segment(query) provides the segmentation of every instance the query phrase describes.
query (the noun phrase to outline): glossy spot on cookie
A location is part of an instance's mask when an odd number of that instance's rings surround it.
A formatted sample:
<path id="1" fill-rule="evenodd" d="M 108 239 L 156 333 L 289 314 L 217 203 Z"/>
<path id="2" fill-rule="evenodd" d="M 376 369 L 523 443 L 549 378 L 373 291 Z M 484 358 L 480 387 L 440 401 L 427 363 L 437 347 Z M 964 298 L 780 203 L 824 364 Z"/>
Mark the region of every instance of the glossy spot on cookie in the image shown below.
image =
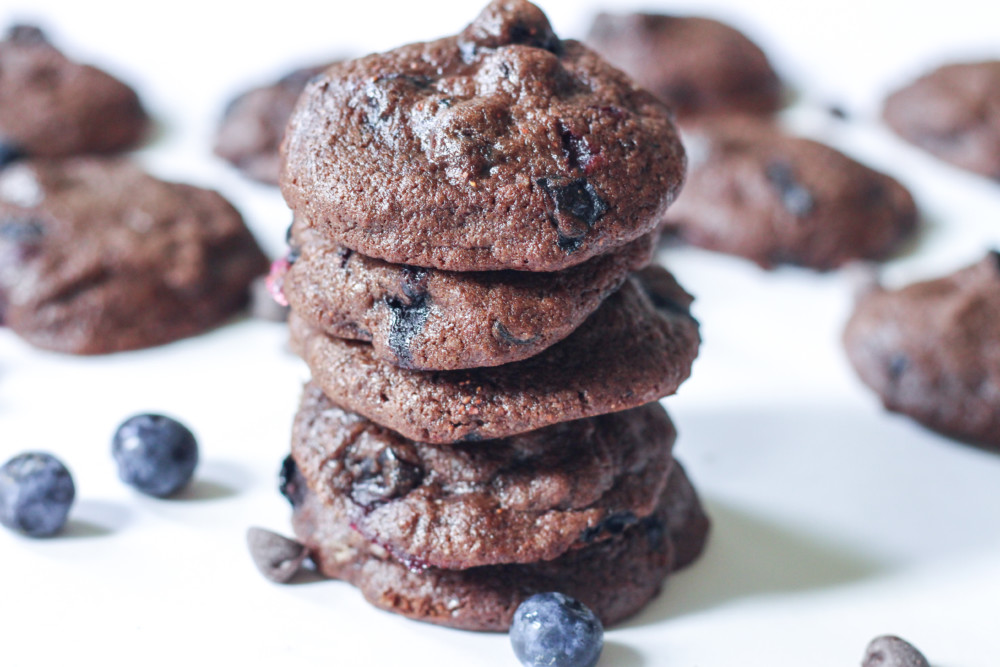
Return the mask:
<path id="1" fill-rule="evenodd" d="M 402 496 L 419 484 L 422 478 L 422 471 L 416 466 L 400 458 L 391 447 L 384 447 L 375 458 L 370 457 L 363 459 L 354 466 L 354 477 L 350 493 L 353 501 L 368 510 L 380 504 Z"/>
<path id="2" fill-rule="evenodd" d="M 813 210 L 815 202 L 811 192 L 796 179 L 791 163 L 781 160 L 777 160 L 769 163 L 765 168 L 766 178 L 777 191 L 784 207 L 796 217 L 803 217 L 807 215 Z"/>

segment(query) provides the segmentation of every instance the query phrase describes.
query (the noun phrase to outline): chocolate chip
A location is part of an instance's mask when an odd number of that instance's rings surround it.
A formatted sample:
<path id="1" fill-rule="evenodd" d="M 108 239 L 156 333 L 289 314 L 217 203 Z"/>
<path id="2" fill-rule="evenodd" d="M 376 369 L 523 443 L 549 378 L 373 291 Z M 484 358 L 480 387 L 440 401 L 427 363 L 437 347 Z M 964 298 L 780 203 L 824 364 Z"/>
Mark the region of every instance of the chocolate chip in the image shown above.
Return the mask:
<path id="1" fill-rule="evenodd" d="M 777 190 L 784 206 L 788 211 L 797 217 L 802 217 L 809 214 L 814 206 L 814 198 L 807 188 L 796 180 L 792 165 L 787 162 L 778 160 L 768 164 L 765 170 L 767 179 Z"/>
<path id="2" fill-rule="evenodd" d="M 555 203 L 557 214 L 568 215 L 585 224 L 587 229 L 564 225 L 557 220 L 556 227 L 560 234 L 559 247 L 568 252 L 576 250 L 589 229 L 608 212 L 608 205 L 597 192 L 597 189 L 584 178 L 569 179 L 562 176 L 547 178 L 539 178 L 536 182 Z"/>
<path id="3" fill-rule="evenodd" d="M 390 325 L 389 346 L 397 358 L 398 364 L 403 368 L 409 367 L 412 361 L 410 346 L 414 337 L 419 334 L 426 322 L 430 309 L 430 298 L 424 287 L 427 275 L 427 270 L 410 267 L 405 267 L 404 278 L 401 284 L 403 298 L 392 296 L 386 296 L 384 301 L 390 312 Z"/>
<path id="4" fill-rule="evenodd" d="M 391 447 L 384 447 L 374 459 L 370 457 L 363 459 L 354 466 L 355 479 L 352 483 L 351 492 L 352 500 L 368 510 L 378 505 L 402 496 L 419 484 L 422 478 L 422 472 L 418 467 L 400 458 Z"/>
<path id="5" fill-rule="evenodd" d="M 0 169 L 1 169 L 18 160 L 26 157 L 26 153 L 12 142 L 0 140 Z"/>
<path id="6" fill-rule="evenodd" d="M 862 667 L 930 667 L 928 661 L 920 651 L 904 640 L 896 636 L 885 635 L 874 638 L 868 645 L 862 663 Z"/>
<path id="7" fill-rule="evenodd" d="M 246 538 L 249 550 L 254 563 L 260 572 L 268 579 L 277 583 L 286 583 L 298 572 L 308 555 L 305 545 L 263 528 L 252 527 L 247 530 Z"/>
<path id="8" fill-rule="evenodd" d="M 585 529 L 581 534 L 581 540 L 589 543 L 604 535 L 621 535 L 628 527 L 637 523 L 638 519 L 635 514 L 629 511 L 624 511 L 611 514 L 606 517 L 596 525 Z"/>
<path id="9" fill-rule="evenodd" d="M 656 290 L 646 290 L 647 295 L 656 309 L 659 310 L 686 316 L 690 316 L 690 310 L 687 306 L 682 304 L 665 294 Z"/>
<path id="10" fill-rule="evenodd" d="M 305 482 L 300 473 L 296 463 L 290 454 L 283 461 L 279 475 L 279 491 L 288 501 L 294 507 L 300 506 L 304 498 L 306 489 Z"/>

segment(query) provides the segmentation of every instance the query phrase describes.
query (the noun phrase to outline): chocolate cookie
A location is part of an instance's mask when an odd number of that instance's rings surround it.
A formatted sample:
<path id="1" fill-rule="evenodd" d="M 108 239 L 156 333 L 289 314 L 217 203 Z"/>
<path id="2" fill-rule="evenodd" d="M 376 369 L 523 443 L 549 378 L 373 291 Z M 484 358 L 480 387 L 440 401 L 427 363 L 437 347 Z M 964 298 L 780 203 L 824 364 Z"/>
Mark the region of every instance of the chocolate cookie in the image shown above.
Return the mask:
<path id="1" fill-rule="evenodd" d="M 860 298 L 843 334 L 847 353 L 862 380 L 879 394 L 887 409 L 906 414 L 928 427 L 951 437 L 1000 450 L 1000 279 L 1000 254 L 992 252 L 980 262 L 943 278 L 911 285 L 899 290 L 876 289 Z"/>
<path id="2" fill-rule="evenodd" d="M 134 90 L 97 68 L 72 62 L 50 44 L 38 28 L 20 25 L 10 29 L 0 44 L 0 166 L 14 156 L 58 156 L 119 151 L 136 145 L 146 133 L 149 121 Z"/>
<path id="3" fill-rule="evenodd" d="M 282 192 L 292 209 L 342 244 L 362 254 L 395 263 L 457 271 L 501 270 L 558 271 L 630 242 L 652 230 L 680 188 L 685 167 L 684 154 L 665 106 L 579 42 L 558 40 L 541 10 L 524 0 L 495 0 L 459 35 L 334 65 L 306 87 L 291 120 L 286 137 Z"/>
<path id="4" fill-rule="evenodd" d="M 314 329 L 293 312 L 290 321 L 293 348 L 307 361 L 316 382 L 334 402 L 416 441 L 443 444 L 457 441 L 502 438 L 557 423 L 637 407 L 672 393 L 688 376 L 699 345 L 698 324 L 687 311 L 691 299 L 664 269 L 651 267 L 629 280 L 569 337 L 530 359 L 494 368 L 424 372 L 402 369 L 375 357 L 371 345 L 329 337 Z"/>
<path id="5" fill-rule="evenodd" d="M 59 160 L 27 160 L 0 170 L 0 312 L 4 324 L 37 347 L 78 354 L 95 354 L 148 347 L 195 334 L 223 321 L 246 302 L 248 283 L 267 269 L 268 263 L 237 211 L 216 192 L 156 180 L 125 159 L 78 157 Z"/>
<path id="6" fill-rule="evenodd" d="M 742 33 L 726 24 L 707 18 L 642 13 L 619 15 L 603 13 L 596 16 L 586 43 L 668 104 L 682 121 L 693 117 L 724 112 L 771 114 L 782 106 L 782 84 L 763 51 Z"/>
<path id="7" fill-rule="evenodd" d="M 282 289 L 291 307 L 311 325 L 333 336 L 371 342 L 373 356 L 403 368 L 447 370 L 493 366 L 521 360 L 535 355 L 568 336 L 611 294 L 621 286 L 629 273 L 649 264 L 656 243 L 655 234 L 646 235 L 627 245 L 576 266 L 551 274 L 513 271 L 461 273 L 396 265 L 363 256 L 332 241 L 324 232 L 296 224 L 293 241 L 293 263 L 284 278 Z"/>
<path id="8" fill-rule="evenodd" d="M 744 117 L 705 121 L 684 134 L 691 157 L 691 169 L 685 191 L 665 218 L 665 226 L 691 244 L 748 258 L 766 269 L 779 264 L 793 264 L 821 270 L 833 269 L 855 258 L 884 259 L 916 228 L 916 208 L 911 194 L 893 178 L 867 167 L 823 144 L 783 133 L 777 126 L 765 121 Z"/>
<path id="9" fill-rule="evenodd" d="M 229 162 L 249 178 L 269 184 L 277 184 L 280 168 L 279 147 L 296 101 L 309 80 L 321 72 L 332 63 L 297 69 L 271 84 L 255 88 L 243 93 L 231 101 L 227 108 L 217 131 L 214 148 L 215 154 Z"/>
<path id="10" fill-rule="evenodd" d="M 569 549 L 606 539 L 653 512 L 672 465 L 671 449 L 676 433 L 664 409 L 657 402 L 623 412 L 558 424 L 506 439 L 465 444 L 435 445 L 416 443 L 333 404 L 314 383 L 305 388 L 293 429 L 292 454 L 308 483 L 324 503 L 341 502 L 353 525 L 363 536 L 382 546 L 404 563 L 452 569 L 507 563 L 525 563 L 553 559 Z"/>
<path id="11" fill-rule="evenodd" d="M 942 159 L 957 166 L 1000 181 L 1000 60 L 946 65 L 926 75 L 888 97 L 883 107 L 883 117 L 889 126 L 903 138 Z"/>
<path id="12" fill-rule="evenodd" d="M 293 522 L 297 536 L 311 549 L 311 556 L 325 575 L 346 581 L 359 588 L 368 601 L 378 607 L 418 620 L 464 629 L 483 631 L 506 631 L 515 610 L 523 600 L 538 592 L 559 591 L 578 599 L 595 611 L 605 625 L 612 625 L 638 612 L 658 591 L 673 565 L 674 539 L 693 540 L 686 526 L 676 533 L 666 529 L 679 515 L 694 516 L 673 506 L 670 499 L 678 496 L 670 491 L 675 484 L 688 484 L 679 465 L 670 477 L 667 491 L 662 495 L 656 512 L 609 539 L 565 554 L 554 560 L 530 564 L 486 566 L 462 570 L 412 570 L 350 528 L 348 518 L 340 504 L 323 505 L 315 494 L 305 488 L 294 507 Z M 702 534 L 701 528 L 696 528 L 691 535 Z"/>

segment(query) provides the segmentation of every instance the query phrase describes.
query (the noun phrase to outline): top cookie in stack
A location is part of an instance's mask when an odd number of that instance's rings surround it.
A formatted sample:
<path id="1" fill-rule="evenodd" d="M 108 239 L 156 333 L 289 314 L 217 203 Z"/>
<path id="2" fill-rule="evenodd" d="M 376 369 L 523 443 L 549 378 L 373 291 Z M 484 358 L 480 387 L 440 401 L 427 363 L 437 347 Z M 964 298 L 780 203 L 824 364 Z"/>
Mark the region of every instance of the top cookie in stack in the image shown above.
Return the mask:
<path id="1" fill-rule="evenodd" d="M 502 629 L 513 608 L 486 619 L 400 607 L 403 583 L 376 595 L 364 570 L 376 562 L 437 570 L 410 583 L 439 601 L 470 585 L 473 568 L 552 563 L 552 578 L 534 569 L 516 575 L 558 587 L 571 567 L 561 557 L 577 552 L 600 563 L 584 579 L 601 578 L 612 565 L 588 549 L 627 548 L 648 565 L 649 574 L 622 605 L 597 610 L 611 621 L 633 612 L 654 594 L 674 559 L 660 529 L 672 463 L 672 426 L 656 400 L 673 393 L 688 376 L 699 345 L 698 325 L 688 311 L 691 299 L 665 270 L 649 268 L 660 220 L 682 186 L 685 156 L 665 106 L 583 45 L 557 39 L 542 11 L 524 0 L 495 0 L 460 35 L 333 65 L 308 84 L 292 115 L 283 146 L 282 192 L 295 214 L 280 287 L 290 306 L 291 341 L 314 375 L 300 408 L 287 478 L 305 489 L 287 494 L 296 509 L 296 529 L 326 573 L 354 581 L 380 606 L 463 628 Z M 608 414 L 643 456 L 631 456 L 624 437 L 607 438 L 616 465 L 588 434 L 603 433 L 598 417 Z M 561 498 L 562 481 L 585 469 L 604 470 L 599 481 L 570 501 Z M 473 489 L 506 484 L 507 477 L 524 481 L 524 493 L 483 494 Z M 524 594 L 521 585 L 500 596 L 509 602 Z M 537 531 L 537 549 L 520 543 Z"/>

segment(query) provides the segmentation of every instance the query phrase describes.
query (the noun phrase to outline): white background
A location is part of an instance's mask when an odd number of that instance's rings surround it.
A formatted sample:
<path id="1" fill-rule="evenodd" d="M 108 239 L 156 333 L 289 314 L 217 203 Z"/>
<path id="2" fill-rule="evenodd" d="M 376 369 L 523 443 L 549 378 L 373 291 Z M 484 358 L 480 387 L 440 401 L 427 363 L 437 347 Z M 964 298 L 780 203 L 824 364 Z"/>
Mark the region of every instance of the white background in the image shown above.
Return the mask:
<path id="1" fill-rule="evenodd" d="M 766 273 L 745 262 L 689 249 L 670 249 L 661 256 L 694 295 L 705 342 L 692 379 L 667 404 L 682 433 L 677 452 L 705 497 L 715 525 L 707 553 L 698 564 L 670 580 L 662 596 L 635 619 L 609 632 L 603 666 L 781 667 L 857 665 L 869 638 L 896 632 L 917 644 L 937 667 L 1000 665 L 1000 457 L 950 442 L 886 412 L 847 366 L 838 338 L 851 304 L 852 272 L 818 275 L 792 268 Z M 288 532 L 288 507 L 275 490 L 276 470 L 288 448 L 289 426 L 306 368 L 286 351 L 283 325 L 243 320 L 190 340 L 152 350 L 93 358 L 76 358 L 35 351 L 0 330 L 0 461 L 28 448 L 50 450 L 67 462 L 77 479 L 78 499 L 65 535 L 40 542 L 0 533 L 0 661 L 3 665 L 248 664 L 411 665 L 515 665 L 506 637 L 453 631 L 416 623 L 372 609 L 351 587 L 335 581 L 274 586 L 257 575 L 245 551 L 243 533 L 252 524 Z M 0 21 L 39 19 L 65 52 L 106 67 L 135 85 L 160 124 L 156 140 L 137 155 L 156 175 L 220 189 L 235 202 L 269 252 L 279 253 L 289 215 L 275 189 L 250 184 L 210 154 L 213 130 L 226 100 L 243 88 L 282 75 L 289 67 L 455 32 L 478 12 L 478 2 L 435 1 L 231 3 L 4 0 Z M 785 116 L 789 125 L 896 175 L 913 190 L 923 213 L 924 232 L 908 252 L 885 267 L 890 283 L 936 275 L 978 260 L 989 247 L 1000 247 L 1000 186 L 943 165 L 894 139 L 877 120 L 883 93 L 943 59 L 1000 55 L 1000 12 L 995 3 L 956 0 L 947 3 L 733 0 L 660 6 L 726 17 L 760 40 L 799 95 Z M 108 448 L 116 424 L 139 411 L 162 411 L 183 419 L 200 437 L 203 460 L 195 484 L 178 500 L 140 498 L 117 481 Z M 597 4 L 550 0 L 544 4 L 562 36 L 581 36 Z M 831 102 L 848 108 L 852 122 L 841 123 L 822 111 Z"/>

